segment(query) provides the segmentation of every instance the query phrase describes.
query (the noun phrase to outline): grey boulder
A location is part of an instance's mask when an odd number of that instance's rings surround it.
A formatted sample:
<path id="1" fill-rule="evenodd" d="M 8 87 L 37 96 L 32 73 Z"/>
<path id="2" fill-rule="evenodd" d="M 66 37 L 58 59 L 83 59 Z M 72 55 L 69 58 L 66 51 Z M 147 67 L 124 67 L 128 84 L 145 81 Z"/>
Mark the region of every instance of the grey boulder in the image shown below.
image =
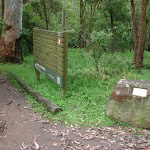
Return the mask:
<path id="1" fill-rule="evenodd" d="M 106 111 L 107 116 L 116 121 L 122 121 L 130 124 L 133 126 L 139 127 L 141 128 L 150 129 L 150 80 L 130 80 L 122 79 L 117 82 L 117 83 L 109 99 Z"/>

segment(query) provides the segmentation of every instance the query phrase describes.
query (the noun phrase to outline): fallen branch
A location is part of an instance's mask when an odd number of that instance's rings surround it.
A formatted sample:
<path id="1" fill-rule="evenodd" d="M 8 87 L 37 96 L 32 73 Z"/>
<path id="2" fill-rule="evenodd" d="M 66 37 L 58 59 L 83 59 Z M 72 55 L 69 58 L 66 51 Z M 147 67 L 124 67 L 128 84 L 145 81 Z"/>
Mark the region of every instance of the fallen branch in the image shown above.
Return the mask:
<path id="1" fill-rule="evenodd" d="M 48 111 L 53 112 L 51 113 L 55 114 L 59 112 L 62 111 L 62 108 L 52 102 L 38 93 L 26 84 L 20 79 L 15 75 L 13 73 L 9 72 L 9 73 L 19 84 L 26 92 L 35 98 L 38 102 L 42 103 L 46 106 Z"/>

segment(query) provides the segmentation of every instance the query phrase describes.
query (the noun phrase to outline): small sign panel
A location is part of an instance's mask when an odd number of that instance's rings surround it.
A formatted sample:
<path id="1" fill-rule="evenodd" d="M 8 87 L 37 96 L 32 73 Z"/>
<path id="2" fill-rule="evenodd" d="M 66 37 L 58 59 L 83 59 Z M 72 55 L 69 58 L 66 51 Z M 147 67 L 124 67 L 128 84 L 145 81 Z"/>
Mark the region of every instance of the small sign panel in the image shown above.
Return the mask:
<path id="1" fill-rule="evenodd" d="M 60 84 L 60 77 L 57 77 L 57 84 Z"/>
<path id="2" fill-rule="evenodd" d="M 58 40 L 58 44 L 61 44 L 61 40 L 59 38 Z"/>
<path id="3" fill-rule="evenodd" d="M 147 96 L 147 90 L 145 89 L 138 88 L 134 88 L 133 91 L 132 95 L 136 96 L 145 97 Z"/>

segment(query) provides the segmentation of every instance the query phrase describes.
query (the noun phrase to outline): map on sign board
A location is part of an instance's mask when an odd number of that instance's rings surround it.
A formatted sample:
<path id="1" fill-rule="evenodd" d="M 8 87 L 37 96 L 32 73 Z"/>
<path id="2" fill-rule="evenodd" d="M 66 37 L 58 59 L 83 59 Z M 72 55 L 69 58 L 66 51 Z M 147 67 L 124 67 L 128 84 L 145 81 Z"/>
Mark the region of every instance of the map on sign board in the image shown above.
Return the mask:
<path id="1" fill-rule="evenodd" d="M 132 95 L 136 96 L 145 97 L 147 96 L 147 90 L 145 89 L 138 88 L 134 88 L 133 91 Z"/>

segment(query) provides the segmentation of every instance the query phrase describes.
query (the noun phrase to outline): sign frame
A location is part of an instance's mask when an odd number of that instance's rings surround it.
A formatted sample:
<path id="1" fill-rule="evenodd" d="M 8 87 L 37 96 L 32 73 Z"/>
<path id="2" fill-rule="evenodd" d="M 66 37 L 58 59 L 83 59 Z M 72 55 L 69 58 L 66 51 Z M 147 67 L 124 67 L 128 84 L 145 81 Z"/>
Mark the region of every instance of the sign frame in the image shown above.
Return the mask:
<path id="1" fill-rule="evenodd" d="M 62 32 L 58 32 L 46 30 L 43 30 L 38 28 L 34 28 L 33 31 L 33 46 L 34 62 L 34 66 L 36 73 L 36 79 L 39 80 L 40 80 L 40 73 L 44 74 L 47 77 L 57 84 L 62 88 L 62 93 L 64 96 L 67 92 L 67 83 L 68 63 L 68 32 L 64 31 Z"/>

